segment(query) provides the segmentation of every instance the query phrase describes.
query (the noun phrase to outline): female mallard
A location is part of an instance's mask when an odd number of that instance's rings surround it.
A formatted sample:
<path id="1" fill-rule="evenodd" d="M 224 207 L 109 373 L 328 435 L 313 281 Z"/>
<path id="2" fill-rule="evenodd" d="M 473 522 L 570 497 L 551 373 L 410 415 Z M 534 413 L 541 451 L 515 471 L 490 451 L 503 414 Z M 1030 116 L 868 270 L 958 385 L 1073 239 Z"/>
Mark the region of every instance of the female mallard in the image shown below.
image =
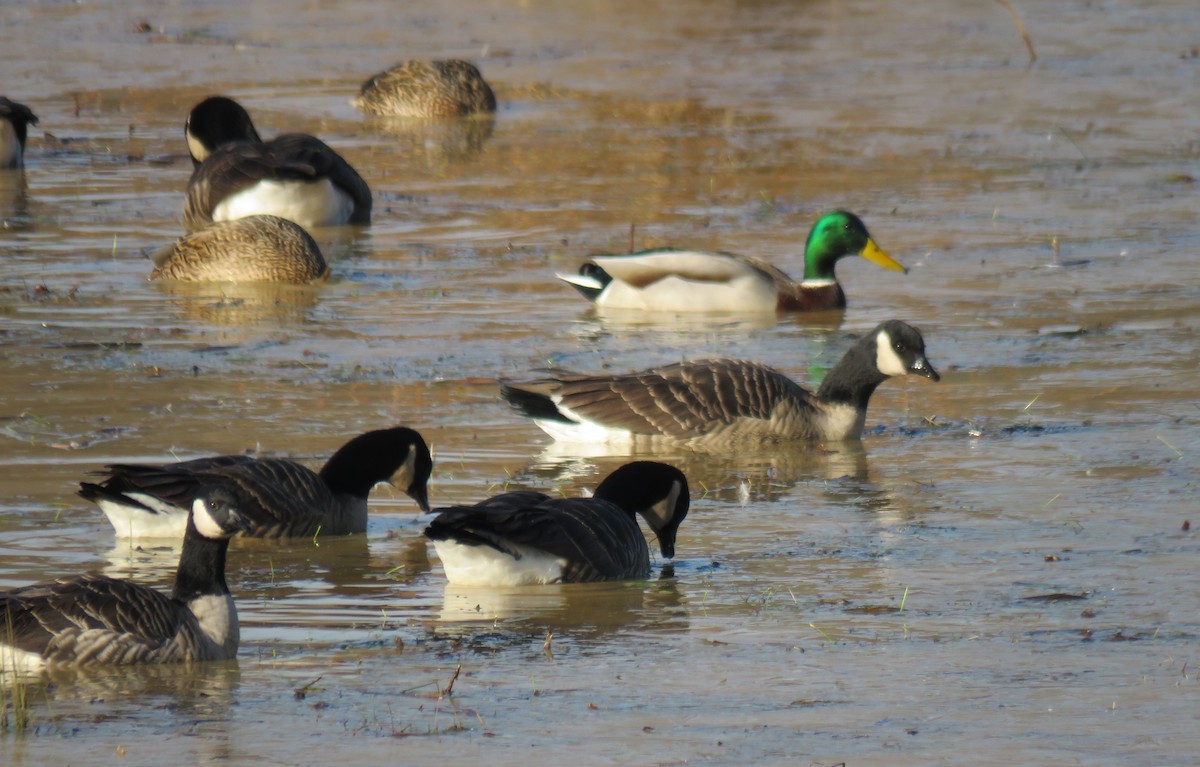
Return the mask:
<path id="1" fill-rule="evenodd" d="M 673 312 L 766 312 L 815 311 L 845 308 L 845 295 L 835 276 L 835 266 L 841 258 L 855 253 L 885 268 L 904 272 L 908 271 L 874 243 L 861 219 L 848 211 L 836 211 L 823 215 L 813 226 L 806 241 L 804 278 L 798 284 L 774 266 L 755 258 L 725 253 L 701 252 L 668 248 L 648 250 L 633 254 L 592 256 L 575 275 L 558 274 L 598 307 Z"/>
<path id="2" fill-rule="evenodd" d="M 0 672 L 32 673 L 50 666 L 82 666 L 92 664 L 174 663 L 234 659 L 240 639 L 236 609 L 225 580 L 226 554 L 230 537 L 247 525 L 229 490 L 212 486 L 197 489 L 186 513 L 186 526 L 172 596 L 133 582 L 95 574 L 69 576 L 0 593 Z"/>
<path id="3" fill-rule="evenodd" d="M 364 224 L 370 221 L 372 202 L 369 186 L 341 156 L 316 137 L 297 133 L 285 134 L 263 143 L 243 106 L 225 97 L 209 97 L 193 108 L 184 129 L 195 168 L 188 184 L 184 210 L 185 229 L 190 233 L 215 221 L 226 221 L 257 214 L 272 214 L 295 222 L 308 229 L 346 224 Z"/>
<path id="4" fill-rule="evenodd" d="M 889 320 L 855 343 L 829 373 L 815 395 L 766 365 L 741 360 L 721 359 L 679 363 L 623 375 L 585 375 L 562 372 L 543 379 L 502 385 L 502 395 L 516 410 L 534 419 L 537 425 L 557 440 L 631 446 L 669 444 L 699 449 L 717 449 L 740 444 L 766 444 L 794 440 L 843 441 L 862 437 L 868 402 L 876 387 L 889 377 L 914 373 L 938 381 L 939 375 L 926 359 L 923 339 L 916 329 L 900 321 Z"/>
<path id="5" fill-rule="evenodd" d="M 38 119 L 30 109 L 23 104 L 12 101 L 6 97 L 0 96 L 0 169 L 9 169 L 22 167 L 28 125 L 38 125 Z"/>
<path id="6" fill-rule="evenodd" d="M 255 215 L 230 221 L 218 222 L 184 236 L 173 245 L 162 249 L 154 258 L 155 266 L 149 278 L 185 281 L 262 282 L 305 284 L 327 276 L 328 268 L 316 242 L 303 227 L 289 220 L 269 215 Z"/>
<path id="7" fill-rule="evenodd" d="M 233 455 L 210 457 L 163 465 L 117 464 L 105 466 L 107 478 L 98 484 L 81 483 L 80 496 L 99 505 L 120 538 L 178 537 L 186 522 L 186 507 L 199 486 L 219 485 L 233 494 L 249 523 L 248 536 L 270 538 L 361 533 L 366 531 L 369 491 L 380 482 L 392 483 L 415 500 L 422 511 L 428 511 L 427 484 L 433 466 L 430 451 L 419 433 L 405 426 L 368 432 L 348 441 L 328 460 L 318 474 L 291 460 Z"/>
<path id="8" fill-rule="evenodd" d="M 503 493 L 471 506 L 442 508 L 424 532 L 433 541 L 449 582 L 460 585 L 493 586 L 578 582 L 646 578 L 650 571 L 649 548 L 635 517 L 642 515 L 655 533 L 663 556 L 673 558 L 677 529 L 688 513 L 690 498 L 686 478 L 678 469 L 663 463 L 640 461 L 621 466 L 601 483 L 591 498 L 554 498 L 532 491 Z"/>
<path id="9" fill-rule="evenodd" d="M 496 109 L 496 101 L 492 90 L 474 65 L 462 60 L 431 61 L 411 60 L 399 64 L 368 79 L 352 103 L 362 111 L 370 115 L 418 118 L 440 118 L 464 116 L 477 113 L 493 113 Z"/>

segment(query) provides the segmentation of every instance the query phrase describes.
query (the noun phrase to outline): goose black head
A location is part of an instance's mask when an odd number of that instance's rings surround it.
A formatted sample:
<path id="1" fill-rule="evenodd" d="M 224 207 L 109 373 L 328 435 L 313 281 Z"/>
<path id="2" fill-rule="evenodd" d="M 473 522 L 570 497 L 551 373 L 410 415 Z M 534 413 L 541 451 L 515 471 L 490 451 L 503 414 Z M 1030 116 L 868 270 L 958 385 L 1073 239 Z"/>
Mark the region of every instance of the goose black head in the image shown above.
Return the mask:
<path id="1" fill-rule="evenodd" d="M 192 523 L 199 534 L 206 538 L 215 540 L 226 539 L 240 532 L 247 533 L 251 532 L 252 526 L 249 519 L 238 508 L 238 503 L 232 491 L 220 485 L 211 485 L 200 489 L 193 500 L 192 511 Z"/>
<path id="2" fill-rule="evenodd" d="M 687 515 L 690 504 L 690 495 L 685 475 L 673 466 L 653 461 L 638 461 L 626 464 L 613 472 L 597 487 L 594 496 L 641 515 L 655 532 L 663 558 L 673 558 L 677 529 Z"/>
<path id="3" fill-rule="evenodd" d="M 198 166 L 218 147 L 237 141 L 262 141 L 245 109 L 234 100 L 221 96 L 213 96 L 202 101 L 192 109 L 185 123 L 185 135 L 194 166 Z"/>
<path id="4" fill-rule="evenodd" d="M 940 376 L 926 358 L 923 338 L 917 329 L 899 320 L 889 320 L 879 325 L 874 332 L 875 344 L 875 364 L 880 373 L 889 376 L 912 374 L 926 377 L 936 382 L 940 380 Z"/>

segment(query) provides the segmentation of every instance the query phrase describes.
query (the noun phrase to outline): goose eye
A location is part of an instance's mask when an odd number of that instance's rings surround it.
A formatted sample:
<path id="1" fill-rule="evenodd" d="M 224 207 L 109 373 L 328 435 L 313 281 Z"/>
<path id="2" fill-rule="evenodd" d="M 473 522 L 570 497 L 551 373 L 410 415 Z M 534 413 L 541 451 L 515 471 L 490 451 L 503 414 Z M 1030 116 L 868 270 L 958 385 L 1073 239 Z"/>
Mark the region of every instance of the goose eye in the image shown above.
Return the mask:
<path id="1" fill-rule="evenodd" d="M 903 351 L 904 348 L 902 343 L 898 342 L 894 343 L 894 349 L 897 351 Z"/>

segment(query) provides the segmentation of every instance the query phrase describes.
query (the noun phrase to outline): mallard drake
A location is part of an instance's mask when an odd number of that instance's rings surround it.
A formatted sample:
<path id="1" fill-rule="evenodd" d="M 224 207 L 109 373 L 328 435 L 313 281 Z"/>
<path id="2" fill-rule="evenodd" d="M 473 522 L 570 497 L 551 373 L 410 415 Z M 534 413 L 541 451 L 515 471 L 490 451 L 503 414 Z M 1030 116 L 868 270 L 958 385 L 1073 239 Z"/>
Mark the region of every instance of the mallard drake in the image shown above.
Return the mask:
<path id="1" fill-rule="evenodd" d="M 424 532 L 432 540 L 449 581 L 455 585 L 495 586 L 579 582 L 646 578 L 650 572 L 649 548 L 635 517 L 644 517 L 657 537 L 663 557 L 673 558 L 677 528 L 688 513 L 690 498 L 686 478 L 678 469 L 663 463 L 640 461 L 620 466 L 599 485 L 591 498 L 553 498 L 538 492 L 525 491 L 500 494 L 472 506 L 449 507 L 435 510 L 437 515 Z"/>
<path id="2" fill-rule="evenodd" d="M 233 494 L 251 526 L 246 536 L 266 538 L 363 533 L 366 529 L 369 490 L 382 481 L 394 484 L 413 499 L 423 511 L 428 511 L 427 483 L 432 470 L 432 457 L 421 434 L 403 426 L 364 433 L 344 444 L 317 473 L 291 460 L 231 455 L 204 458 L 163 465 L 114 464 L 104 467 L 107 478 L 99 483 L 81 483 L 80 496 L 99 505 L 120 538 L 178 537 L 186 524 L 186 506 L 198 486 L 221 485 Z"/>
<path id="3" fill-rule="evenodd" d="M 916 374 L 936 381 L 941 378 L 926 358 L 923 338 L 914 327 L 892 319 L 853 344 L 813 394 L 774 369 L 758 363 L 732 359 L 716 359 L 677 363 L 630 374 L 592 375 L 558 372 L 546 378 L 502 385 L 502 396 L 519 412 L 534 419 L 538 426 L 559 441 L 633 445 L 663 443 L 702 449 L 716 449 L 739 444 L 766 444 L 794 440 L 842 441 L 861 438 L 869 399 L 876 387 L 890 376 Z"/>
<path id="4" fill-rule="evenodd" d="M 496 100 L 492 90 L 474 64 L 460 60 L 409 60 L 401 63 L 366 80 L 353 102 L 356 107 L 369 115 L 417 118 L 438 118 L 463 116 L 479 113 L 493 113 L 496 109 Z"/>
<path id="5" fill-rule="evenodd" d="M 286 218 L 306 228 L 347 224 L 364 224 L 370 221 L 372 202 L 369 186 L 340 155 L 314 136 L 292 132 L 263 143 L 245 109 L 234 100 L 218 96 L 205 99 L 192 109 L 184 128 L 195 169 L 188 184 L 184 210 L 185 229 L 191 233 L 215 221 L 225 221 L 257 214 L 271 214 Z"/>
<path id="6" fill-rule="evenodd" d="M 557 274 L 600 308 L 672 312 L 728 312 L 751 313 L 831 310 L 846 307 L 845 295 L 835 276 L 835 264 L 844 257 L 855 253 L 885 268 L 904 272 L 908 270 L 877 246 L 859 217 L 845 210 L 824 214 L 811 228 L 805 247 L 804 279 L 798 284 L 779 269 L 759 259 L 722 252 L 704 252 L 669 248 L 653 249 L 625 255 L 596 255 L 582 265 L 578 274 Z"/>
<path id="7" fill-rule="evenodd" d="M 0 96 L 0 169 L 9 169 L 22 167 L 28 125 L 38 125 L 38 119 L 30 109 L 23 104 L 12 101 L 6 97 Z"/>
<path id="8" fill-rule="evenodd" d="M 239 642 L 238 616 L 224 576 L 229 538 L 248 524 L 229 489 L 211 485 L 197 490 L 186 515 L 186 527 L 173 590 L 170 596 L 138 583 L 97 574 L 73 575 L 0 593 L 0 672 L 32 673 L 50 666 L 82 666 L 92 664 L 128 664 L 177 663 L 229 659 L 235 657 Z"/>
<path id="9" fill-rule="evenodd" d="M 247 282 L 260 281 L 303 284 L 328 276 L 328 268 L 316 242 L 304 228 L 289 220 L 270 215 L 255 215 L 229 221 L 217 222 L 186 235 L 172 245 L 162 249 L 155 257 L 150 279 L 164 279 L 193 282 L 202 281 Z"/>

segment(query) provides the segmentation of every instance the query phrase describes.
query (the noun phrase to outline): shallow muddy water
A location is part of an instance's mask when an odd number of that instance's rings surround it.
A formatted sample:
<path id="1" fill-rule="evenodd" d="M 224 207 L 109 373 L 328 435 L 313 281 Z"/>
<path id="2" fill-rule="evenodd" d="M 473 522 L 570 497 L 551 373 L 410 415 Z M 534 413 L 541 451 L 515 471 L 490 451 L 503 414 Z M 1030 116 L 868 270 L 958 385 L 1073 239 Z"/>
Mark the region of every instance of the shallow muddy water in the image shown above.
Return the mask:
<path id="1" fill-rule="evenodd" d="M 547 365 L 623 371 L 683 358 L 736 354 L 775 365 L 804 383 L 817 383 L 855 337 L 891 316 L 919 325 L 943 381 L 890 380 L 875 394 L 861 446 L 798 447 L 734 455 L 660 454 L 688 473 L 694 496 L 673 563 L 645 583 L 497 590 L 448 589 L 412 502 L 384 488 L 374 494 L 366 537 L 231 545 L 229 576 L 244 628 L 236 665 L 57 675 L 31 690 L 31 731 L 0 733 L 8 764 L 544 763 L 567 754 L 575 764 L 1184 765 L 1200 751 L 1200 591 L 1196 588 L 1197 394 L 1200 305 L 1195 175 L 1200 172 L 1200 7 L 1191 2 L 1015 2 L 1039 55 L 1033 65 L 1009 14 L 996 2 L 446 2 L 418 9 L 391 3 L 11 3 L 0 6 L 0 92 L 36 111 L 25 172 L 0 175 L 0 588 L 94 568 L 166 587 L 178 552 L 119 545 L 101 514 L 74 494 L 80 480 L 109 461 L 157 461 L 255 449 L 318 464 L 352 434 L 401 422 L 423 431 L 435 450 L 433 504 L 474 501 L 508 486 L 577 493 L 629 457 L 566 454 L 500 402 L 495 381 Z M 372 184 L 376 214 L 369 228 L 316 232 L 334 272 L 319 288 L 267 290 L 149 284 L 146 252 L 179 237 L 188 163 L 181 128 L 190 105 L 216 91 L 242 100 L 265 136 L 292 129 L 320 134 Z M 880 245 L 911 269 L 904 277 L 852 259 L 839 270 L 851 306 L 842 315 L 761 319 L 598 316 L 553 275 L 591 253 L 672 244 L 758 254 L 798 277 L 805 234 L 821 209 L 857 210 Z M 413 56 L 462 56 L 478 62 L 501 102 L 494 121 L 455 127 L 396 125 L 361 118 L 348 101 L 366 76 Z"/>

